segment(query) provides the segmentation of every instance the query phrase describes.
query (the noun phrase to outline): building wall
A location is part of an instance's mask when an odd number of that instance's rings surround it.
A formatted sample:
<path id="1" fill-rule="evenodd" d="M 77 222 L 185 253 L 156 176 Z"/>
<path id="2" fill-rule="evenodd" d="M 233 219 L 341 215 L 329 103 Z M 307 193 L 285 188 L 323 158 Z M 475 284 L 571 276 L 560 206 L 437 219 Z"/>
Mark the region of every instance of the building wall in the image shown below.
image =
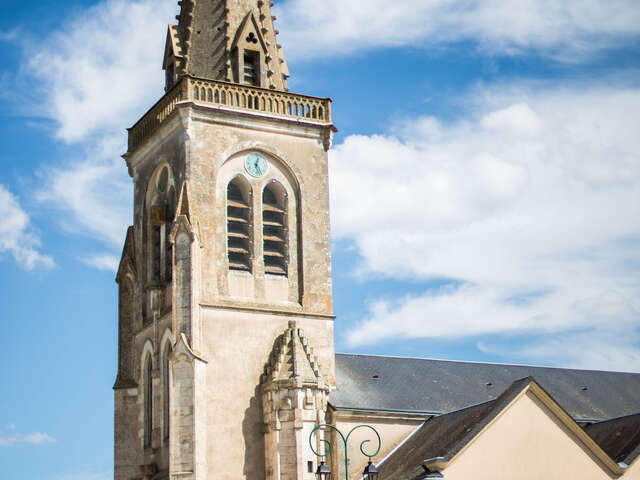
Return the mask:
<path id="1" fill-rule="evenodd" d="M 640 480 L 640 457 L 638 457 L 629 467 L 623 476 L 624 480 Z"/>
<path id="2" fill-rule="evenodd" d="M 223 303 L 229 305 L 272 309 L 276 308 L 315 314 L 332 315 L 332 298 L 327 155 L 323 146 L 322 129 L 290 122 L 248 117 L 239 113 L 234 115 L 212 109 L 193 109 L 189 114 L 192 120 L 188 127 L 189 157 L 186 178 L 189 182 L 191 208 L 199 223 L 202 251 L 202 271 L 200 301 L 205 304 Z M 275 302 L 266 295 L 265 274 L 259 271 L 255 271 L 255 295 L 250 297 L 232 296 L 229 287 L 230 277 L 226 264 L 226 182 L 218 182 L 218 174 L 227 162 L 250 151 L 258 151 L 290 172 L 290 178 L 298 183 L 300 212 L 298 218 L 298 240 L 301 244 L 300 271 L 290 271 L 290 281 L 299 282 L 300 293 L 284 301 Z M 260 184 L 271 177 L 269 171 L 263 179 L 252 179 L 241 166 L 237 171 L 253 184 Z M 260 229 L 255 229 L 255 245 L 261 244 L 262 238 Z"/>
<path id="3" fill-rule="evenodd" d="M 185 104 L 179 107 L 178 114 L 155 133 L 153 138 L 127 159 L 134 182 L 134 211 L 137 289 L 134 351 L 136 379 L 142 380 L 142 352 L 153 345 L 154 424 L 152 448 L 143 448 L 144 400 L 142 382 L 132 400 L 123 391 L 115 397 L 118 438 L 136 437 L 134 456 L 120 441 L 116 456 L 116 470 L 124 472 L 117 478 L 130 479 L 138 467 L 155 463 L 160 471 L 179 472 L 186 479 L 260 479 L 265 477 L 264 425 L 259 382 L 277 338 L 287 329 L 290 321 L 296 321 L 314 350 L 323 377 L 329 385 L 335 385 L 327 156 L 328 127 Z M 255 266 L 253 273 L 229 271 L 227 262 L 226 197 L 228 181 L 240 174 L 254 187 L 253 209 L 261 216 L 261 192 L 265 184 L 273 179 L 287 186 L 290 236 L 290 266 L 287 278 L 265 274 L 261 259 L 262 227 L 254 224 Z M 173 253 L 189 264 L 186 277 L 174 270 L 173 282 L 162 289 L 149 289 L 148 237 L 145 233 L 149 181 L 162 163 L 170 165 L 178 194 L 187 186 L 188 214 L 195 239 L 191 247 L 177 243 L 182 234 L 177 234 Z M 163 435 L 162 401 L 161 338 L 168 327 L 173 330 L 175 342 L 185 332 L 188 348 L 182 347 L 172 369 L 171 450 Z M 244 169 L 244 157 L 255 150 L 267 157 L 272 167 L 263 178 L 252 178 Z M 180 323 L 170 314 L 172 302 L 191 310 L 186 314 L 180 309 Z M 122 432 L 126 415 L 137 420 L 126 433 Z M 184 317 L 189 326 L 181 333 Z M 189 291 L 187 303 L 180 300 Z"/>
<path id="4" fill-rule="evenodd" d="M 200 309 L 195 316 L 193 348 L 208 362 L 205 369 L 206 385 L 197 388 L 196 402 L 205 413 L 198 417 L 206 426 L 206 454 L 208 478 L 236 480 L 242 478 L 257 480 L 264 478 L 265 471 L 263 418 L 259 391 L 260 379 L 278 336 L 286 330 L 289 322 L 294 319 L 310 341 L 324 376 L 335 385 L 334 364 L 327 157 L 318 129 L 260 118 L 216 112 L 210 109 L 193 109 L 189 114 L 191 121 L 187 130 L 189 155 L 186 178 L 189 184 L 190 208 L 197 221 L 200 244 L 200 270 L 199 291 L 195 292 Z M 252 274 L 228 271 L 226 251 L 226 191 L 228 180 L 236 174 L 243 175 L 259 193 L 266 182 L 284 175 L 295 191 L 289 192 L 290 210 L 299 208 L 290 225 L 295 232 L 290 251 L 292 259 L 288 279 L 265 274 L 258 261 Z M 251 178 L 244 170 L 244 156 L 251 151 L 259 151 L 268 158 L 272 166 L 263 179 Z M 254 244 L 258 256 L 262 243 L 262 229 L 254 226 Z M 272 295 L 268 289 L 275 282 L 284 282 L 283 295 Z M 248 288 L 232 289 L 236 277 L 248 284 Z M 260 195 L 254 195 L 254 210 L 260 207 Z"/>
<path id="5" fill-rule="evenodd" d="M 447 480 L 511 480 L 516 478 L 520 480 L 574 480 L 607 480 L 616 478 L 532 393 L 528 392 L 507 409 L 458 456 L 442 473 Z"/>
<path id="6" fill-rule="evenodd" d="M 355 415 L 345 412 L 333 412 L 333 422 L 345 436 L 353 429 L 364 424 L 369 425 L 376 429 L 381 439 L 381 446 L 379 454 L 372 460 L 374 464 L 378 464 L 394 449 L 420 426 L 427 418 L 409 418 L 403 415 L 361 414 Z M 360 446 L 364 440 L 370 440 L 363 448 L 369 454 L 374 453 L 377 446 L 377 439 L 375 433 L 366 428 L 359 428 L 350 436 L 348 444 L 349 468 L 349 480 L 359 480 L 369 459 L 360 452 Z M 340 439 L 334 435 L 334 453 L 331 468 L 333 473 L 339 475 L 335 478 L 345 478 L 344 471 L 344 448 Z"/>
<path id="7" fill-rule="evenodd" d="M 219 340 L 207 343 L 203 355 L 208 360 L 205 397 L 203 401 L 207 410 L 206 423 L 209 434 L 206 457 L 210 460 L 208 478 L 227 479 L 263 479 L 265 472 L 265 444 L 259 384 L 261 375 L 269 358 L 275 340 L 287 327 L 288 321 L 294 319 L 315 346 L 314 353 L 319 356 L 321 367 L 324 363 L 330 365 L 329 359 L 333 352 L 333 322 L 323 318 L 284 317 L 266 313 L 245 313 L 205 307 L 202 312 L 204 337 Z M 315 460 L 314 456 L 307 451 L 308 460 Z M 302 447 L 305 451 L 309 448 L 306 443 Z"/>

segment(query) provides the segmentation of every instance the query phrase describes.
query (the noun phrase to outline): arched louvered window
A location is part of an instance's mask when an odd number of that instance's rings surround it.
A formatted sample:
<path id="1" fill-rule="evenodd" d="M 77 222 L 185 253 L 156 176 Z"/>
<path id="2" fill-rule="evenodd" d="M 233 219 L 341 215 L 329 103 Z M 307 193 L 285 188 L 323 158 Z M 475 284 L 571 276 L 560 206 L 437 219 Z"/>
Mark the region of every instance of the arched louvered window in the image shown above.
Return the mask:
<path id="1" fill-rule="evenodd" d="M 287 218 L 287 194 L 282 185 L 274 180 L 264 188 L 262 198 L 263 242 L 263 249 L 265 272 L 269 274 L 282 275 L 287 275 L 288 271 L 288 241 Z"/>
<path id="2" fill-rule="evenodd" d="M 251 257 L 252 237 L 251 239 L 252 230 L 251 197 L 249 184 L 241 177 L 237 177 L 230 182 L 227 188 L 227 244 L 229 269 L 252 272 Z"/>
<path id="3" fill-rule="evenodd" d="M 169 438 L 170 430 L 170 387 L 169 380 L 170 382 L 169 367 L 169 356 L 172 350 L 170 342 L 167 342 L 163 356 L 163 432 L 165 441 Z"/>
<path id="4" fill-rule="evenodd" d="M 144 365 L 144 444 L 145 448 L 151 446 L 152 440 L 153 418 L 153 394 L 152 371 L 153 368 L 151 355 L 148 354 Z"/>

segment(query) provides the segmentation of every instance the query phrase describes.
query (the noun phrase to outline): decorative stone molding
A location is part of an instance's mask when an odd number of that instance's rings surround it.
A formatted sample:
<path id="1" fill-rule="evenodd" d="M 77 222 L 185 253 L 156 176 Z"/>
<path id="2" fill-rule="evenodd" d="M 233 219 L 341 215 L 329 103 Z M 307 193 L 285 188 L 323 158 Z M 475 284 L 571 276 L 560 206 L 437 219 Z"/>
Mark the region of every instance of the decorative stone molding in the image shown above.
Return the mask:
<path id="1" fill-rule="evenodd" d="M 183 76 L 172 89 L 167 92 L 134 126 L 129 129 L 128 150 L 126 156 L 130 156 L 137 148 L 153 136 L 160 126 L 173 117 L 179 106 L 192 102 L 198 105 L 207 106 L 254 114 L 260 114 L 279 119 L 294 120 L 301 123 L 336 130 L 331 121 L 331 99 L 295 94 L 288 92 L 190 76 Z"/>
<path id="2" fill-rule="evenodd" d="M 182 356 L 182 360 L 186 359 L 191 362 L 196 360 L 205 364 L 209 363 L 206 359 L 192 349 L 187 338 L 184 334 L 180 334 L 175 345 L 173 350 L 170 356 L 170 359 L 175 362 L 180 361 Z"/>

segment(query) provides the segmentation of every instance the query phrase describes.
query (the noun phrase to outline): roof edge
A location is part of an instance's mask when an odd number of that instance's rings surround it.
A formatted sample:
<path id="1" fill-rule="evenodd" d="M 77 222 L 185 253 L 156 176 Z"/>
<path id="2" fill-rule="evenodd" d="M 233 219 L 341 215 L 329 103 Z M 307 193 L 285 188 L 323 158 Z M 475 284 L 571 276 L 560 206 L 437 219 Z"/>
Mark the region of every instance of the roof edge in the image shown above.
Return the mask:
<path id="1" fill-rule="evenodd" d="M 442 362 L 447 362 L 459 364 L 465 364 L 488 365 L 514 367 L 533 368 L 572 371 L 600 373 L 621 374 L 636 375 L 640 376 L 640 372 L 622 371 L 587 369 L 553 366 L 524 364 L 476 361 L 464 360 L 458 360 L 437 358 L 423 357 L 418 357 L 395 355 L 366 354 L 352 353 L 336 352 L 334 356 L 345 356 L 368 357 L 413 360 L 420 360 Z"/>
<path id="2" fill-rule="evenodd" d="M 558 403 L 537 383 L 533 377 L 527 377 L 516 381 L 499 397 L 491 402 L 496 402 L 496 407 L 487 412 L 486 416 L 444 456 L 426 460 L 422 463 L 429 469 L 443 470 L 451 464 L 485 431 L 517 401 L 529 392 L 533 393 L 551 412 L 554 416 L 564 424 L 577 438 L 586 447 L 614 474 L 622 475 L 627 468 L 614 461 Z"/>

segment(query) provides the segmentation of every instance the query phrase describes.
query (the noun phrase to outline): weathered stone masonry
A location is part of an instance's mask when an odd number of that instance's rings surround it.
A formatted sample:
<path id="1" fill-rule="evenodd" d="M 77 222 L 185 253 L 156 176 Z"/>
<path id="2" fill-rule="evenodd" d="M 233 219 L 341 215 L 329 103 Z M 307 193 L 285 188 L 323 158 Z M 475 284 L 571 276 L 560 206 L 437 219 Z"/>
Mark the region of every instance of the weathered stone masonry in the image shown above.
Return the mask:
<path id="1" fill-rule="evenodd" d="M 288 69 L 276 37 L 270 2 L 247 0 L 182 0 L 178 24 L 169 26 L 163 64 L 166 75 L 166 94 L 129 131 L 129 150 L 124 156 L 134 184 L 134 222 L 129 230 L 117 279 L 120 298 L 118 377 L 115 386 L 115 476 L 116 480 L 169 479 L 307 479 L 309 463 L 316 460 L 306 446 L 310 429 L 325 417 L 329 389 L 335 384 L 327 155 L 333 133 L 330 100 L 289 93 L 286 84 Z M 228 185 L 240 176 L 251 204 L 229 204 Z M 249 234 L 228 229 L 236 208 L 250 208 Z M 244 271 L 232 268 L 230 258 L 237 249 L 250 264 Z M 266 169 L 255 174 L 248 169 L 247 157 L 264 159 Z M 266 207 L 264 190 L 269 186 L 281 196 Z"/>

